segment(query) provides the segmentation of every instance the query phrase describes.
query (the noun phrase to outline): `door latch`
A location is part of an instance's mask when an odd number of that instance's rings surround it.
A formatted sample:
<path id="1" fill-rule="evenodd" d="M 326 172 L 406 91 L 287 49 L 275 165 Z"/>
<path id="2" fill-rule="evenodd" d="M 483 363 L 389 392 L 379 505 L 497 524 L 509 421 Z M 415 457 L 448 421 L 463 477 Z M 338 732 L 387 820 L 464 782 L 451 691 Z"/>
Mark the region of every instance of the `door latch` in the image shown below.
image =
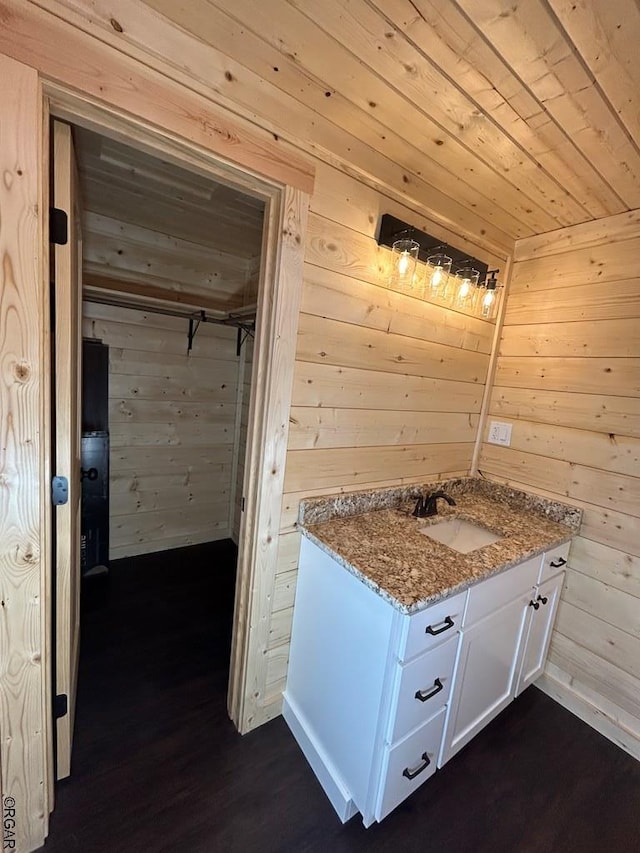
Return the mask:
<path id="1" fill-rule="evenodd" d="M 63 476 L 53 476 L 51 485 L 52 497 L 52 502 L 54 506 L 58 506 L 66 504 L 69 498 L 69 490 L 68 479 Z"/>

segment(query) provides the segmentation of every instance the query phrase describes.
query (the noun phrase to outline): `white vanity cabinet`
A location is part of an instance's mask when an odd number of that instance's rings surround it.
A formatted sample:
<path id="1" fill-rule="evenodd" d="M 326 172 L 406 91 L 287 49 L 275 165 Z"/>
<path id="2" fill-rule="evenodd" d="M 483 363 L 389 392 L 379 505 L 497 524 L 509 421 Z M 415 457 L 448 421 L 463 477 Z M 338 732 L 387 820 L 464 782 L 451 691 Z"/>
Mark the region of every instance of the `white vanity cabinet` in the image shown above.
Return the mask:
<path id="1" fill-rule="evenodd" d="M 446 706 L 450 692 L 467 592 L 453 596 L 411 616 L 404 615 L 319 548 L 303 537 L 297 586 L 287 686 L 284 695 L 283 715 L 342 821 L 361 811 L 365 826 L 380 820 L 435 772 L 442 742 Z"/>
<path id="2" fill-rule="evenodd" d="M 567 547 L 556 554 L 535 557 L 409 616 L 402 613 L 316 545 L 303 536 L 296 595 L 287 686 L 284 694 L 283 715 L 342 821 L 361 811 L 365 826 L 383 818 L 435 772 L 538 675 L 544 662 L 562 579 L 550 564 L 566 557 Z M 557 574 L 551 578 L 545 566 Z"/>

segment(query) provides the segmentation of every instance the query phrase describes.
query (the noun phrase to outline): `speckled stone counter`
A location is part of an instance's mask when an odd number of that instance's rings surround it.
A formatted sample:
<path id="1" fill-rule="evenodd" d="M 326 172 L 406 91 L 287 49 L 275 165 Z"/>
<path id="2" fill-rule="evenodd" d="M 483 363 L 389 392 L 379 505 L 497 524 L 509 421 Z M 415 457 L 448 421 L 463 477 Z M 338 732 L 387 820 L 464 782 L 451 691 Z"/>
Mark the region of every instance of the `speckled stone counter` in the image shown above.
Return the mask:
<path id="1" fill-rule="evenodd" d="M 581 511 L 573 507 L 477 478 L 467 478 L 402 488 L 308 500 L 301 503 L 299 523 L 302 533 L 402 612 L 412 613 L 479 581 L 569 540 L 579 530 Z M 421 528 L 450 517 L 459 517 L 478 524 L 501 536 L 499 541 L 466 554 L 459 553 L 418 532 Z M 411 515 L 418 494 L 426 494 L 442 489 L 455 499 L 457 506 L 450 506 L 441 499 L 438 503 L 438 516 L 418 519 Z"/>

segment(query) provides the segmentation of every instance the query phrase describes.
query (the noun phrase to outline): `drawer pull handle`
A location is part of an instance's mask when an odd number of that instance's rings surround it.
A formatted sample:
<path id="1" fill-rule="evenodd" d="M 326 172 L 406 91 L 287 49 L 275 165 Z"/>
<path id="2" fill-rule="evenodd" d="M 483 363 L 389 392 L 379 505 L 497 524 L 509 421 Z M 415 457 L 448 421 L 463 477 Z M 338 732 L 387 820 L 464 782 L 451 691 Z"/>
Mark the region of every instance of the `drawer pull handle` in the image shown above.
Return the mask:
<path id="1" fill-rule="evenodd" d="M 454 622 L 449 615 L 441 622 L 441 627 L 435 628 L 431 625 L 427 626 L 424 632 L 435 636 L 448 630 L 454 626 Z"/>
<path id="2" fill-rule="evenodd" d="M 411 781 L 415 778 L 429 766 L 431 762 L 426 751 L 421 755 L 422 762 L 415 769 L 405 768 L 402 775 Z"/>
<path id="3" fill-rule="evenodd" d="M 538 601 L 530 600 L 529 605 L 530 606 L 531 606 L 536 610 L 538 610 L 540 606 L 540 604 Z"/>
<path id="4" fill-rule="evenodd" d="M 545 596 L 538 595 L 537 600 L 538 601 L 542 603 L 544 605 L 546 605 L 548 601 L 548 598 Z"/>
<path id="5" fill-rule="evenodd" d="M 415 693 L 415 698 L 421 702 L 425 702 L 436 695 L 444 689 L 444 687 L 440 679 L 437 677 L 434 681 L 433 687 L 427 691 L 423 691 L 419 690 Z"/>
<path id="6" fill-rule="evenodd" d="M 556 561 L 551 561 L 550 563 L 550 567 L 557 568 L 564 566 L 567 562 L 565 558 L 560 558 Z"/>

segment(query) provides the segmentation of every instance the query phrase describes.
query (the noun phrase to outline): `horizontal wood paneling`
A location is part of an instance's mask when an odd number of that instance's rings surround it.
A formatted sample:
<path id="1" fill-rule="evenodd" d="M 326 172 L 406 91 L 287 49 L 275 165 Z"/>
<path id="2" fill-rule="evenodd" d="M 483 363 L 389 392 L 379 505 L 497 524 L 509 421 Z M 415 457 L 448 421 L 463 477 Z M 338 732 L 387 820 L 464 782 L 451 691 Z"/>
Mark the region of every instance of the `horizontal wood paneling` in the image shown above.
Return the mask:
<path id="1" fill-rule="evenodd" d="M 139 284 L 151 285 L 162 292 L 193 296 L 196 301 L 199 296 L 218 299 L 221 310 L 231 310 L 242 306 L 252 271 L 252 262 L 246 259 L 173 236 L 170 220 L 164 223 L 164 231 L 154 231 L 129 222 L 87 211 L 83 218 L 83 270 L 95 284 L 97 276 L 101 282 L 130 280 Z"/>
<path id="2" fill-rule="evenodd" d="M 489 415 L 514 423 L 510 448 L 484 444 L 479 466 L 484 474 L 560 497 L 584 508 L 581 534 L 573 544 L 543 688 L 630 752 L 640 756 L 640 419 L 640 290 L 635 257 L 640 245 L 640 220 L 635 216 L 616 216 L 593 227 L 584 225 L 525 241 L 515 252 L 521 260 L 514 265 L 514 287 L 508 301 Z"/>
<path id="3" fill-rule="evenodd" d="M 223 538 L 229 534 L 238 362 L 235 348 L 236 330 L 202 323 L 194 342 L 193 355 L 187 355 L 186 321 L 141 311 L 85 303 L 84 322 L 85 334 L 99 338 L 110 347 L 109 408 L 111 483 L 110 506 L 110 557 L 114 559 Z"/>
<path id="4" fill-rule="evenodd" d="M 494 325 L 387 288 L 385 274 L 388 253 L 375 243 L 375 223 L 356 206 L 345 203 L 332 207 L 320 190 L 312 198 L 293 392 L 277 572 L 271 602 L 266 694 L 263 700 L 265 719 L 277 713 L 285 680 L 291 615 L 300 539 L 295 529 L 300 497 L 425 481 L 469 472 L 486 376 Z M 358 194 L 370 205 L 381 204 L 369 189 L 323 165 L 321 172 L 339 199 Z M 411 211 L 396 209 L 398 215 L 415 216 Z"/>
<path id="5" fill-rule="evenodd" d="M 335 447 L 350 447 L 437 444 L 445 439 L 453 443 L 474 441 L 478 423 L 478 416 L 467 413 L 430 413 L 427 419 L 422 412 L 403 411 L 399 412 L 360 409 L 318 408 L 291 407 L 289 449 L 294 450 Z"/>
<path id="6" fill-rule="evenodd" d="M 612 358 L 548 357 L 543 356 L 539 357 L 522 357 L 504 356 L 498 360 L 495 381 L 497 386 L 509 386 L 529 389 L 533 391 L 544 390 L 575 392 L 596 395 L 598 399 L 602 396 L 640 397 L 640 367 L 636 357 Z M 594 404 L 597 411 L 597 399 Z"/>
<path id="7" fill-rule="evenodd" d="M 453 380 L 442 380 L 424 376 L 372 371 L 367 368 L 350 368 L 342 366 L 298 361 L 294 375 L 294 400 L 296 405 L 343 408 L 358 408 L 401 411 L 407 409 L 412 411 L 465 412 L 480 412 L 483 386 L 478 383 L 470 383 Z"/>
<path id="8" fill-rule="evenodd" d="M 622 435 L 640 439 L 640 398 L 599 394 L 595 400 L 593 394 L 584 393 L 560 392 L 515 387 L 495 386 L 492 397 L 492 411 L 501 417 L 532 421 L 582 430 L 595 430 L 616 436 Z"/>

